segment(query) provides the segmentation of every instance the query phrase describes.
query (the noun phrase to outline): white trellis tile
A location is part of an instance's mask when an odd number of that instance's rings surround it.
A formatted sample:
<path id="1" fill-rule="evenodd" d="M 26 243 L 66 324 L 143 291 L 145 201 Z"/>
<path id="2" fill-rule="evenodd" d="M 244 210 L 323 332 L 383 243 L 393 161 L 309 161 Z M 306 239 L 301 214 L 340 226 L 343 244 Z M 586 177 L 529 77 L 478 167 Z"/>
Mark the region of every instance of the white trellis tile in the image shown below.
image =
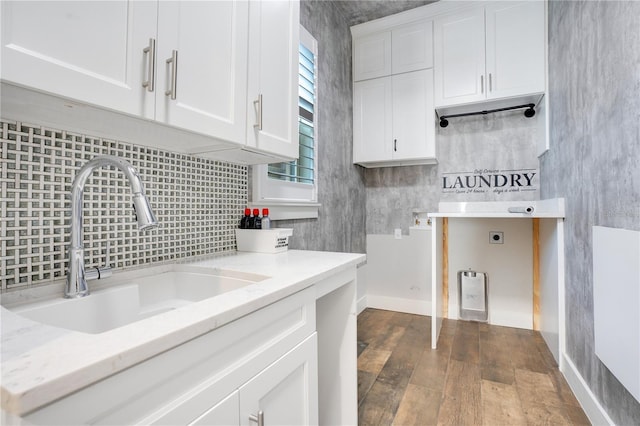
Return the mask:
<path id="1" fill-rule="evenodd" d="M 70 208 L 70 188 L 76 171 L 96 155 L 116 155 L 129 161 L 139 172 L 145 185 L 145 190 L 160 224 L 159 228 L 145 233 L 138 232 L 131 206 L 131 196 L 128 183 L 120 171 L 110 168 L 97 169 L 87 182 L 83 196 L 85 260 L 87 266 L 104 265 L 107 245 L 109 245 L 111 266 L 118 269 L 188 256 L 235 250 L 236 246 L 234 229 L 247 202 L 248 192 L 248 170 L 245 166 L 199 158 L 107 139 L 99 138 L 7 120 L 0 120 L 0 205 L 2 212 L 0 227 L 0 279 L 3 290 L 49 281 L 63 277 L 67 268 L 66 249 L 69 238 Z"/>

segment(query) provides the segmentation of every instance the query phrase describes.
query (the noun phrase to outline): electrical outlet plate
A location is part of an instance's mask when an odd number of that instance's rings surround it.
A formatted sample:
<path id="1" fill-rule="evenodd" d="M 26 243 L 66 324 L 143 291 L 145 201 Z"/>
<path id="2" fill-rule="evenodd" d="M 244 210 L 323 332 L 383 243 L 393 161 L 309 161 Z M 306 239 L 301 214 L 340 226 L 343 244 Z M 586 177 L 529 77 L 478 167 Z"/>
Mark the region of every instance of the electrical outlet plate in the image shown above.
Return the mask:
<path id="1" fill-rule="evenodd" d="M 490 231 L 489 236 L 489 243 L 492 244 L 503 244 L 504 242 L 504 237 L 503 232 L 499 231 Z"/>
<path id="2" fill-rule="evenodd" d="M 402 235 L 401 228 L 398 228 L 394 229 L 394 235 L 395 239 L 401 239 L 402 237 Z"/>

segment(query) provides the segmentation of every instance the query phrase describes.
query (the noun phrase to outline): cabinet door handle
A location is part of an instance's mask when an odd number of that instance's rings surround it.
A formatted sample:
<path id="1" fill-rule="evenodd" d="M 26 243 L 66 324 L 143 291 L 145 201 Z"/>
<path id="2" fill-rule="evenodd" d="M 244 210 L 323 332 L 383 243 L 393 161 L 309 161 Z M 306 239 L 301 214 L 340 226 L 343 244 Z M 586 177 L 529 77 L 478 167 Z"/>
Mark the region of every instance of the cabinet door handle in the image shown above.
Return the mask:
<path id="1" fill-rule="evenodd" d="M 257 100 L 253 101 L 254 107 L 257 105 L 257 112 L 256 110 L 257 121 L 255 125 L 254 123 L 254 128 L 257 128 L 258 130 L 262 130 L 263 126 L 262 117 L 262 94 L 259 94 Z"/>
<path id="2" fill-rule="evenodd" d="M 394 152 L 397 152 L 397 139 L 394 139 Z"/>
<path id="3" fill-rule="evenodd" d="M 260 411 L 258 411 L 257 415 L 252 415 L 254 414 L 249 415 L 249 420 L 253 422 L 257 423 L 257 426 L 264 426 L 264 413 L 261 409 Z"/>
<path id="4" fill-rule="evenodd" d="M 143 82 L 142 85 L 143 87 L 147 88 L 148 92 L 153 92 L 155 87 L 155 73 L 156 51 L 156 40 L 153 38 L 149 38 L 149 45 L 143 49 L 143 55 L 148 57 L 148 80 Z"/>
<path id="5" fill-rule="evenodd" d="M 492 75 L 493 74 L 489 73 L 489 92 L 493 91 L 492 90 Z"/>
<path id="6" fill-rule="evenodd" d="M 484 77 L 485 76 L 481 75 L 481 93 L 484 93 Z"/>
<path id="7" fill-rule="evenodd" d="M 177 79 L 177 66 L 178 54 L 177 50 L 172 50 L 172 57 L 166 60 L 166 64 L 170 64 L 170 86 L 169 90 L 166 90 L 165 93 L 166 96 L 170 96 L 170 99 L 174 100 L 176 99 Z"/>

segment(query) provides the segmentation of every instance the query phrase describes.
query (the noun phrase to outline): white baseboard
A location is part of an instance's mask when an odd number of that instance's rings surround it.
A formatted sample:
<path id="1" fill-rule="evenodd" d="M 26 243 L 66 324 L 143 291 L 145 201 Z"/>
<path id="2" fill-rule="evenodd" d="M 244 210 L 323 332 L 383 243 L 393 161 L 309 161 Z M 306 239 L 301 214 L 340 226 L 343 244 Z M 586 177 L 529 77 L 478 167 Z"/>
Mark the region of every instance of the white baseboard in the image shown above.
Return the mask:
<path id="1" fill-rule="evenodd" d="M 368 294 L 366 297 L 367 303 L 367 307 L 421 315 L 431 315 L 431 302 L 419 300 L 398 298 Z"/>
<path id="2" fill-rule="evenodd" d="M 363 310 L 367 308 L 367 297 L 366 295 L 357 300 L 357 304 L 356 306 L 358 316 Z"/>
<path id="3" fill-rule="evenodd" d="M 563 353 L 562 371 L 569 385 L 590 421 L 594 425 L 615 425 L 595 396 L 567 354 Z"/>

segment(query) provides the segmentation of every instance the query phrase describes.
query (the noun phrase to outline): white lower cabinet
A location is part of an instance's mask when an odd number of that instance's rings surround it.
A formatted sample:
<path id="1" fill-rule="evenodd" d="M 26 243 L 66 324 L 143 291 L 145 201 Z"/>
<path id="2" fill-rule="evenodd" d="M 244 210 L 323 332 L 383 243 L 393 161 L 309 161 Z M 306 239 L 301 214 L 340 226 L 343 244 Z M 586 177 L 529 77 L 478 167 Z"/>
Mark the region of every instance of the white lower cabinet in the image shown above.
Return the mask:
<path id="1" fill-rule="evenodd" d="M 315 332 L 302 343 L 265 369 L 239 389 L 228 396 L 190 424 L 195 425 L 250 425 L 254 422 L 258 424 L 291 425 L 312 425 L 318 423 L 317 390 L 317 336 Z"/>
<path id="2" fill-rule="evenodd" d="M 301 291 L 104 379 L 25 416 L 25 420 L 34 425 L 102 424 L 211 425 L 250 425 L 250 415 L 257 415 L 262 411 L 267 424 L 318 424 L 318 387 L 315 288 L 310 287 Z"/>
<path id="3" fill-rule="evenodd" d="M 238 390 L 233 392 L 233 393 L 215 405 L 208 411 L 194 421 L 190 425 L 198 426 L 202 425 L 215 426 L 219 426 L 240 425 L 240 416 L 239 409 L 240 403 Z"/>
<path id="4" fill-rule="evenodd" d="M 315 333 L 303 342 L 240 388 L 239 392 L 240 414 L 240 425 L 249 425 L 256 420 L 261 420 L 262 424 L 285 425 L 311 425 L 318 424 L 317 384 L 317 336 Z"/>

